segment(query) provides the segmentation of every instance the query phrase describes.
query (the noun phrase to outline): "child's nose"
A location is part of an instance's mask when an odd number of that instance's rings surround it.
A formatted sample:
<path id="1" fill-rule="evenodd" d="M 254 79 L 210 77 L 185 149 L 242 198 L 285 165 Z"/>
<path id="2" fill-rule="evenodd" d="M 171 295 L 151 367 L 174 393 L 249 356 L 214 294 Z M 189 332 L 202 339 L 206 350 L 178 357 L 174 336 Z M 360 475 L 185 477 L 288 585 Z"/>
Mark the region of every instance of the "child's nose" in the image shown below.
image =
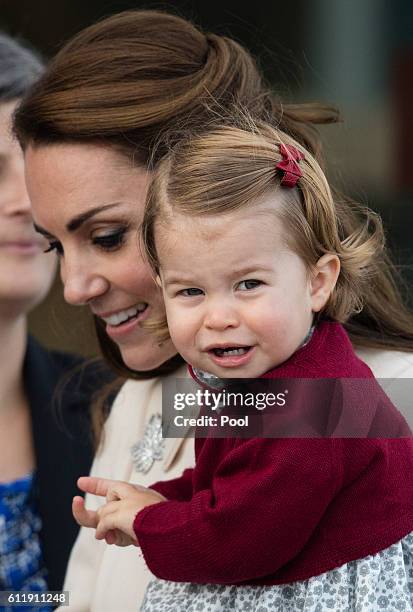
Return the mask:
<path id="1" fill-rule="evenodd" d="M 207 312 L 204 321 L 205 328 L 221 331 L 231 327 L 237 327 L 239 324 L 239 317 L 237 311 L 228 303 L 222 303 L 218 305 L 216 303 L 210 305 Z"/>

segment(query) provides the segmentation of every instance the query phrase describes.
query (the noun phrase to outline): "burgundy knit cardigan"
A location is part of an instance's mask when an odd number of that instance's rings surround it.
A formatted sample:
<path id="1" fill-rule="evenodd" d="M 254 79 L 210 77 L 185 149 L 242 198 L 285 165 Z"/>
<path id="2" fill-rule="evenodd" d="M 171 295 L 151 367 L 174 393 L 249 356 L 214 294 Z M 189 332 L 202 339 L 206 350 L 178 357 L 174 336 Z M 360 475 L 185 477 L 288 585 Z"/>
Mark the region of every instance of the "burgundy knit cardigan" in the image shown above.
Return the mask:
<path id="1" fill-rule="evenodd" d="M 413 531 L 413 442 L 403 419 L 389 403 L 388 425 L 394 438 L 223 438 L 195 438 L 196 466 L 174 480 L 157 483 L 152 487 L 169 500 L 145 508 L 138 513 L 134 521 L 134 529 L 146 562 L 152 573 L 162 579 L 198 583 L 270 585 L 308 579 L 349 562 L 383 550 Z M 308 344 L 297 351 L 288 361 L 266 374 L 266 378 L 373 378 L 371 371 L 355 354 L 343 326 L 333 322 L 324 322 L 318 326 Z M 364 398 L 360 396 L 359 401 L 362 410 Z"/>

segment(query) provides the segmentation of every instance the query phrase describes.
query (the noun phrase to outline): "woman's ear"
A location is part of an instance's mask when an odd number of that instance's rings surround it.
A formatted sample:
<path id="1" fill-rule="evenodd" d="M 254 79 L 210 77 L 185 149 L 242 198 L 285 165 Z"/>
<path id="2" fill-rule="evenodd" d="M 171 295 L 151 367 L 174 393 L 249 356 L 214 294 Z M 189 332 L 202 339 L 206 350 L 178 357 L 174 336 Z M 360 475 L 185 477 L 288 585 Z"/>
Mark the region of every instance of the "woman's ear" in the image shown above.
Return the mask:
<path id="1" fill-rule="evenodd" d="M 313 312 L 320 312 L 327 303 L 330 296 L 336 284 L 340 271 L 340 261 L 337 255 L 331 254 L 324 254 L 318 261 L 312 271 L 311 282 L 311 304 Z"/>
<path id="2" fill-rule="evenodd" d="M 157 274 L 155 280 L 156 285 L 160 288 L 162 289 L 162 283 L 161 278 L 159 274 Z"/>

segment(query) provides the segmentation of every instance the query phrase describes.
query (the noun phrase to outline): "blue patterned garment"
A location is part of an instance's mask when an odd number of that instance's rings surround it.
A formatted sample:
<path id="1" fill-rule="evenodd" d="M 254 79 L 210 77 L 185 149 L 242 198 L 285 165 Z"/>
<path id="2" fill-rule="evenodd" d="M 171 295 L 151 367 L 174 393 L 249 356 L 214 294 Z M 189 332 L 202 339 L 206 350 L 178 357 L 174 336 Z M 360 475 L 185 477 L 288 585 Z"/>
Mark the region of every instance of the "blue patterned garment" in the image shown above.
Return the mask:
<path id="1" fill-rule="evenodd" d="M 34 474 L 29 474 L 28 476 L 6 484 L 0 483 L 0 590 L 27 591 L 43 592 L 47 590 L 46 571 L 42 564 L 42 560 L 39 536 L 41 525 L 40 517 L 36 514 L 32 494 Z M 20 611 L 28 612 L 34 610 L 38 612 L 49 612 L 53 609 L 47 605 L 41 607 L 21 606 L 9 607 L 0 606 L 0 612 L 13 612 Z"/>

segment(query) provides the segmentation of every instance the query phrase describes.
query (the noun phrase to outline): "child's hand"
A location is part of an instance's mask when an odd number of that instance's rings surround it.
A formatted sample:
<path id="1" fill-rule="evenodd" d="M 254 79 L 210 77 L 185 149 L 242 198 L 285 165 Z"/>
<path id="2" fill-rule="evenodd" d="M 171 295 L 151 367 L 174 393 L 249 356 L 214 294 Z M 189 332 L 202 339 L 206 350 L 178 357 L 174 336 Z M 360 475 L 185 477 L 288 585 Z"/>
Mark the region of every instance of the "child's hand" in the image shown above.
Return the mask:
<path id="1" fill-rule="evenodd" d="M 115 544 L 119 546 L 138 545 L 137 539 L 133 530 L 133 522 L 137 513 L 144 507 L 167 500 L 162 495 L 150 489 L 124 482 L 92 477 L 82 477 L 78 479 L 78 487 L 86 492 L 101 496 L 106 496 L 107 503 L 97 511 L 90 511 L 85 508 L 83 499 L 78 496 L 74 498 L 72 508 L 75 519 L 82 526 L 96 528 L 96 539 L 105 539 L 108 544 Z"/>

